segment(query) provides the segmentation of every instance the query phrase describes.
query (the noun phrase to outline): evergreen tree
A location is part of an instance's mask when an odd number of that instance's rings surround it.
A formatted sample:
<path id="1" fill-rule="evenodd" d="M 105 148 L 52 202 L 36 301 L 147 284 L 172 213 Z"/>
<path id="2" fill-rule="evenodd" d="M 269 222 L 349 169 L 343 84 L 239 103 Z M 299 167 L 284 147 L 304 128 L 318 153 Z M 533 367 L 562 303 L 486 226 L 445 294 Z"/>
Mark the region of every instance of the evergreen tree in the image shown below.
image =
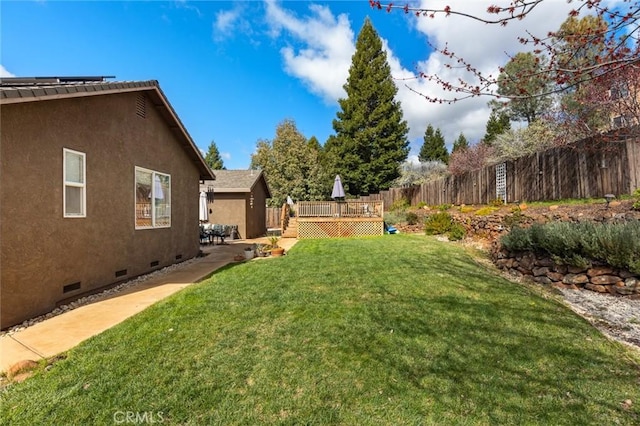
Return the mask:
<path id="1" fill-rule="evenodd" d="M 552 82 L 549 75 L 543 72 L 546 66 L 546 60 L 544 56 L 534 54 L 530 52 L 519 52 L 504 67 L 498 78 L 498 94 L 511 99 L 506 103 L 493 101 L 489 103 L 496 111 L 503 111 L 513 121 L 526 121 L 529 125 L 540 118 L 542 114 L 551 107 L 552 101 L 550 93 L 552 89 Z"/>
<path id="2" fill-rule="evenodd" d="M 212 140 L 208 148 L 208 150 L 205 156 L 205 161 L 211 169 L 216 170 L 223 170 L 227 169 L 224 166 L 223 161 L 221 157 L 218 149 L 216 143 Z"/>
<path id="3" fill-rule="evenodd" d="M 278 125 L 275 138 L 271 141 L 265 140 L 258 141 L 256 152 L 251 156 L 251 168 L 263 170 L 268 181 L 272 195 L 269 204 L 276 207 L 282 206 L 288 196 L 296 200 L 319 200 L 324 197 L 323 188 L 323 175 L 320 166 L 318 151 L 309 144 L 306 137 L 299 132 L 293 120 L 285 120 Z"/>
<path id="4" fill-rule="evenodd" d="M 466 138 L 463 133 L 460 133 L 459 137 L 454 142 L 452 149 L 452 154 L 460 150 L 466 150 L 469 146 L 469 144 Z"/>
<path id="5" fill-rule="evenodd" d="M 486 125 L 486 133 L 483 139 L 483 143 L 487 145 L 491 145 L 498 135 L 503 133 L 507 131 L 511 128 L 509 116 L 504 112 L 498 112 L 493 110 Z"/>
<path id="6" fill-rule="evenodd" d="M 308 139 L 308 144 L 311 149 L 314 149 L 319 152 L 322 150 L 322 146 L 320 144 L 318 140 L 315 136 L 312 136 L 312 137 Z"/>
<path id="7" fill-rule="evenodd" d="M 399 102 L 394 99 L 397 92 L 380 38 L 367 17 L 358 36 L 348 78 L 344 88 L 348 97 L 339 100 L 340 110 L 332 123 L 336 135 L 325 148 L 328 157 L 333 163 L 331 169 L 340 174 L 346 192 L 352 195 L 356 195 L 388 189 L 392 183 L 400 174 L 400 165 L 407 157 L 409 150 L 409 143 L 407 139 L 408 128 Z"/>
<path id="8" fill-rule="evenodd" d="M 419 153 L 419 159 L 421 162 L 436 161 L 440 161 L 446 164 L 448 163 L 449 155 L 445 145 L 445 141 L 438 127 L 435 131 L 430 123 L 425 132 L 423 139 L 424 141 Z"/>

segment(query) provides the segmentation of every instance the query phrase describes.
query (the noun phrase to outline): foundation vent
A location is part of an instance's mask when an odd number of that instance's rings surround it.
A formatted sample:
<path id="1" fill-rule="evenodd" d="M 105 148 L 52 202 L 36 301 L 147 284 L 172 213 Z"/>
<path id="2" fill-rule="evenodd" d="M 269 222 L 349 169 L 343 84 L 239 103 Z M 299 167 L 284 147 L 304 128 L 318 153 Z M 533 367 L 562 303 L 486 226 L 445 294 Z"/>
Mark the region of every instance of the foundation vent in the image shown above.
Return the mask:
<path id="1" fill-rule="evenodd" d="M 127 275 L 127 269 L 123 269 L 115 272 L 115 277 L 121 277 Z"/>
<path id="2" fill-rule="evenodd" d="M 183 256 L 180 254 L 179 254 L 175 256 L 175 260 L 181 260 Z"/>
<path id="3" fill-rule="evenodd" d="M 81 282 L 77 282 L 63 286 L 63 293 L 65 293 L 77 290 L 81 288 Z"/>
<path id="4" fill-rule="evenodd" d="M 142 118 L 146 118 L 146 98 L 144 94 L 138 94 L 136 100 L 136 114 L 137 116 Z"/>
<path id="5" fill-rule="evenodd" d="M 150 264 L 151 267 L 155 267 L 159 265 L 159 261 L 152 261 Z"/>

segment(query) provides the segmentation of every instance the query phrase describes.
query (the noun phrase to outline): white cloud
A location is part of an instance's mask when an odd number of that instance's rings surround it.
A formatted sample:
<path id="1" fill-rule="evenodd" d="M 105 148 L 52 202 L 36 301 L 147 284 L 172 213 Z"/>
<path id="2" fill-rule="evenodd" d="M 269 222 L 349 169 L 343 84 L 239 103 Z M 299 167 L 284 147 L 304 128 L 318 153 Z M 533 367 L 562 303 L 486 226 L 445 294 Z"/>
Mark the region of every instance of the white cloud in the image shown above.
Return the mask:
<path id="1" fill-rule="evenodd" d="M 175 0 L 175 6 L 178 8 L 194 11 L 199 17 L 202 17 L 202 14 L 198 7 L 197 7 L 192 4 L 191 4 L 186 0 Z"/>
<path id="2" fill-rule="evenodd" d="M 275 37 L 284 31 L 306 46 L 297 50 L 289 45 L 281 49 L 287 73 L 302 80 L 310 89 L 314 93 L 320 96 L 328 102 L 334 102 L 339 98 L 344 97 L 345 93 L 342 87 L 346 81 L 353 53 L 355 52 L 354 35 L 346 15 L 342 14 L 336 17 L 332 13 L 328 7 L 311 4 L 309 8 L 311 16 L 303 18 L 298 18 L 288 11 L 282 8 L 274 1 L 267 1 L 266 5 L 267 19 L 271 29 L 271 35 Z"/>
<path id="3" fill-rule="evenodd" d="M 231 36 L 234 32 L 237 25 L 241 22 L 242 16 L 242 11 L 240 7 L 237 6 L 229 10 L 224 10 L 217 12 L 213 24 L 214 34 L 214 38 L 218 40 Z"/>
<path id="4" fill-rule="evenodd" d="M 355 49 L 354 34 L 347 17 L 342 14 L 335 17 L 327 6 L 309 5 L 310 15 L 300 18 L 282 7 L 274 0 L 266 0 L 267 19 L 274 37 L 285 33 L 303 44 L 303 48 L 285 47 L 281 49 L 287 73 L 305 82 L 311 90 L 328 102 L 334 102 L 345 95 L 343 88 Z M 419 71 L 440 76 L 449 81 L 470 77 L 458 69 L 450 69 L 445 66 L 446 57 L 434 52 L 417 64 L 416 69 L 407 69 L 388 47 L 388 43 L 383 38 L 383 45 L 387 53 L 389 65 L 398 88 L 397 100 L 401 102 L 402 108 L 410 129 L 409 137 L 412 142 L 412 152 L 417 152 L 422 142 L 422 137 L 428 124 L 440 129 L 450 150 L 461 131 L 470 143 L 475 143 L 484 135 L 486 123 L 490 113 L 487 103 L 491 98 L 479 97 L 465 100 L 450 105 L 428 102 L 421 94 L 443 98 L 451 98 L 451 93 L 443 91 L 439 85 L 416 77 Z M 499 67 L 508 61 L 509 56 L 528 48 L 518 42 L 517 37 L 526 35 L 527 29 L 535 35 L 544 36 L 551 30 L 557 29 L 566 18 L 573 5 L 565 2 L 550 0 L 542 3 L 524 20 L 511 22 L 505 27 L 490 25 L 455 16 L 438 16 L 434 18 L 407 16 L 408 25 L 426 37 L 434 46 L 441 47 L 447 45 L 449 49 L 472 64 L 484 75 L 497 76 Z M 464 11 L 480 16 L 491 16 L 486 13 L 487 7 L 496 1 L 477 0 L 473 2 L 458 0 L 420 0 L 429 7 L 444 8 L 448 3 L 453 8 L 459 5 Z"/>
<path id="5" fill-rule="evenodd" d="M 526 36 L 528 31 L 537 36 L 544 37 L 549 31 L 557 29 L 567 17 L 567 13 L 574 5 L 551 0 L 539 4 L 529 16 L 522 20 L 510 21 L 506 27 L 481 23 L 467 18 L 455 16 L 418 17 L 410 20 L 418 31 L 426 36 L 433 45 L 440 48 L 447 47 L 458 56 L 463 58 L 475 67 L 484 75 L 498 76 L 498 68 L 509 60 L 509 56 L 533 48 L 519 43 L 517 36 Z M 491 98 L 483 97 L 469 99 L 448 105 L 430 103 L 405 89 L 400 88 L 399 94 L 408 119 L 413 115 L 420 115 L 429 119 L 422 127 L 422 134 L 428 123 L 441 130 L 450 148 L 456 138 L 462 131 L 470 142 L 476 142 L 484 135 L 486 123 L 490 112 L 486 104 Z M 446 58 L 436 52 L 417 65 L 418 69 L 428 74 L 436 74 L 454 83 L 459 78 L 468 80 L 471 76 L 460 69 L 450 69 L 445 66 Z M 453 8 L 459 7 L 466 12 L 481 17 L 492 17 L 486 11 L 488 6 L 495 3 L 495 0 L 487 1 L 422 0 L 421 4 L 433 8 L 443 8 L 449 4 Z M 434 96 L 450 98 L 452 94 L 443 92 L 440 87 L 425 80 L 414 80 L 407 84 L 417 92 Z M 416 131 L 412 126 L 412 136 Z"/>
<path id="6" fill-rule="evenodd" d="M 15 77 L 15 75 L 6 70 L 4 66 L 2 65 L 0 65 L 0 77 Z"/>
<path id="7" fill-rule="evenodd" d="M 232 156 L 231 157 L 231 153 L 227 152 L 221 152 L 220 155 L 221 158 L 226 161 L 230 160 Z"/>

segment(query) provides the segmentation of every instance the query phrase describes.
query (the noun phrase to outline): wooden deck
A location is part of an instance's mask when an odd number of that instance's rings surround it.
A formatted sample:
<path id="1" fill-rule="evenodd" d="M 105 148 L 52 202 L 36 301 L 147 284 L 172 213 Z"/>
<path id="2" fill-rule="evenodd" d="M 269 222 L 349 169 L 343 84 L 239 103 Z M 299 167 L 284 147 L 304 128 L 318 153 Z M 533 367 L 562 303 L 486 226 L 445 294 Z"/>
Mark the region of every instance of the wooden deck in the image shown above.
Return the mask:
<path id="1" fill-rule="evenodd" d="M 384 233 L 383 208 L 382 201 L 364 202 L 355 201 L 335 202 L 304 202 L 300 201 L 295 207 L 298 231 L 298 239 L 313 238 L 325 238 L 382 235 Z"/>

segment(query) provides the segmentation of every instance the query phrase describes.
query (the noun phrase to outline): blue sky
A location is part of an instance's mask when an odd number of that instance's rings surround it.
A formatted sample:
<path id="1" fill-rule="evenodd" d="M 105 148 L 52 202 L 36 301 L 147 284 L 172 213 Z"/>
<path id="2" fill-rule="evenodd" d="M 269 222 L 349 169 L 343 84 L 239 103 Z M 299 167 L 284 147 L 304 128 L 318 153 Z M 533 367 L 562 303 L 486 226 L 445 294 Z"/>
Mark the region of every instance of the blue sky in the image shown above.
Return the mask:
<path id="1" fill-rule="evenodd" d="M 277 125 L 284 119 L 293 119 L 305 137 L 316 136 L 321 144 L 333 133 L 332 122 L 338 110 L 337 99 L 344 96 L 342 86 L 346 80 L 358 33 L 367 15 L 385 43 L 393 76 L 398 79 L 398 97 L 410 127 L 411 155 L 415 157 L 422 143 L 422 136 L 428 124 L 441 129 L 449 149 L 461 131 L 472 143 L 482 138 L 489 113 L 488 98 L 475 99 L 451 105 L 433 105 L 405 87 L 405 83 L 421 93 L 438 93 L 438 88 L 424 81 L 411 79 L 418 69 L 456 76 L 457 71 L 445 70 L 442 58 L 430 52 L 426 39 L 440 46 L 446 42 L 485 71 L 493 72 L 508 60 L 507 53 L 514 54 L 524 49 L 514 37 L 525 29 L 542 34 L 558 27 L 566 17 L 567 3 L 563 0 L 549 0 L 524 22 L 504 28 L 494 28 L 455 18 L 418 18 L 398 12 L 390 14 L 371 9 L 367 0 L 335 1 L 107 1 L 103 2 L 3 0 L 0 4 L 0 76 L 71 76 L 94 75 L 115 76 L 117 81 L 156 80 L 200 149 L 205 151 L 212 140 L 216 142 L 227 169 L 247 169 L 258 139 L 273 139 Z M 490 2 L 482 0 L 431 0 L 429 4 L 461 4 L 481 14 Z"/>

